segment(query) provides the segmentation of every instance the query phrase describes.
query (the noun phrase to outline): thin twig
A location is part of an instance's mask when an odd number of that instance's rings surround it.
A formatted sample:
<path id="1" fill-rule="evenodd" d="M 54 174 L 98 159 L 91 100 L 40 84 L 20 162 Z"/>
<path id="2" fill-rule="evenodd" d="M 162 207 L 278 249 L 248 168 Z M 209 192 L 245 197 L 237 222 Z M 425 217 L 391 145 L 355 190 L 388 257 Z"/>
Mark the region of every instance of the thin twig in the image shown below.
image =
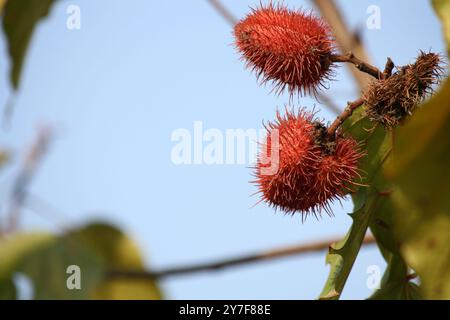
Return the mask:
<path id="1" fill-rule="evenodd" d="M 10 201 L 10 205 L 8 213 L 8 221 L 5 232 L 14 232 L 17 228 L 19 224 L 21 210 L 23 205 L 26 200 L 28 187 L 32 180 L 40 164 L 43 157 L 46 153 L 51 139 L 51 131 L 47 128 L 41 128 L 39 131 L 35 140 L 26 156 L 23 167 L 17 176 L 13 184 Z"/>
<path id="2" fill-rule="evenodd" d="M 341 113 L 342 109 L 331 99 L 330 95 L 319 92 L 318 95 L 318 101 L 323 104 L 327 106 L 329 110 L 335 114 L 335 115 L 339 115 Z"/>
<path id="3" fill-rule="evenodd" d="M 383 72 L 371 65 L 355 57 L 352 53 L 349 53 L 345 55 L 333 55 L 331 58 L 332 61 L 337 62 L 348 62 L 352 63 L 360 70 L 369 74 L 370 74 L 379 80 L 384 80 L 391 77 L 395 65 L 391 58 L 388 57 L 385 67 Z M 327 130 L 329 136 L 334 137 L 337 130 L 343 123 L 345 120 L 351 116 L 354 110 L 364 104 L 364 98 L 360 98 L 355 101 L 348 104 L 344 111 L 340 114 Z"/>
<path id="4" fill-rule="evenodd" d="M 70 216 L 46 200 L 39 196 L 28 191 L 26 197 L 27 198 L 23 205 L 23 207 L 54 224 L 58 231 L 65 231 L 69 229 L 69 223 L 67 220 L 71 217 Z"/>
<path id="5" fill-rule="evenodd" d="M 334 137 L 337 130 L 343 123 L 346 119 L 350 117 L 355 109 L 363 105 L 364 101 L 361 97 L 353 102 L 349 103 L 345 109 L 336 119 L 329 127 L 327 130 L 329 136 L 333 136 Z"/>
<path id="6" fill-rule="evenodd" d="M 208 0 L 209 2 L 216 10 L 230 25 L 234 26 L 237 22 L 238 21 L 232 13 L 218 0 Z"/>
<path id="7" fill-rule="evenodd" d="M 353 64 L 356 68 L 362 72 L 366 73 L 377 79 L 382 79 L 383 75 L 383 72 L 382 72 L 376 67 L 368 63 L 357 57 L 352 53 L 354 52 L 348 52 L 347 54 L 341 55 L 331 55 L 329 59 L 333 62 L 344 62 Z"/>
<path id="8" fill-rule="evenodd" d="M 362 60 L 369 62 L 370 60 L 362 42 L 359 32 L 352 32 L 347 25 L 339 9 L 334 0 L 311 0 L 318 9 L 324 18 L 332 28 L 336 40 L 342 52 L 352 52 Z M 349 70 L 352 74 L 361 92 L 366 88 L 370 81 L 369 77 L 355 69 L 349 67 Z"/>
<path id="9" fill-rule="evenodd" d="M 383 74 L 383 79 L 385 79 L 389 78 L 392 74 L 393 70 L 395 66 L 395 65 L 391 58 L 389 57 L 388 56 L 387 60 Z"/>
<path id="10" fill-rule="evenodd" d="M 341 239 L 332 239 L 308 244 L 305 244 L 277 249 L 264 252 L 236 258 L 226 259 L 214 262 L 177 267 L 170 268 L 159 271 L 146 271 L 112 270 L 108 273 L 108 277 L 117 278 L 146 279 L 160 279 L 172 276 L 178 276 L 182 275 L 208 271 L 217 271 L 226 268 L 253 263 L 273 260 L 285 257 L 320 251 L 329 249 L 330 245 L 340 240 Z M 367 236 L 364 240 L 363 244 L 373 244 L 376 242 L 373 236 Z"/>

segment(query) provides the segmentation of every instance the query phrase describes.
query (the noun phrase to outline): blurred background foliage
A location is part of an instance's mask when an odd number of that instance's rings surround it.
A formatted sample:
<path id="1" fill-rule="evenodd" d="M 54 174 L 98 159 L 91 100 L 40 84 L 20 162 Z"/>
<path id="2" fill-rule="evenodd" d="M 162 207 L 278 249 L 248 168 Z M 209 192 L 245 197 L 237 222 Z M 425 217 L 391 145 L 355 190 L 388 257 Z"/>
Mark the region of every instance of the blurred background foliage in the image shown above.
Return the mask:
<path id="1" fill-rule="evenodd" d="M 380 126 L 367 131 L 371 125 L 361 112 L 357 112 L 346 122 L 346 130 L 361 141 L 366 141 L 368 155 L 362 168 L 369 174 L 362 183 L 369 184 L 371 188 L 361 188 L 353 197 L 355 208 L 352 227 L 346 238 L 333 246 L 327 257 L 332 269 L 320 298 L 328 299 L 339 297 L 358 253 L 367 228 L 371 230 L 388 265 L 382 283 L 382 288 L 373 295 L 372 299 L 450 299 L 450 172 L 448 168 L 450 161 L 450 84 L 448 79 L 439 91 L 421 107 L 407 124 L 390 133 Z M 55 234 L 43 232 L 3 233 L 0 239 L 0 299 L 17 299 L 17 289 L 13 278 L 18 274 L 23 274 L 32 282 L 35 299 L 159 299 L 163 296 L 156 282 L 150 279 L 114 278 L 110 276 L 110 270 L 133 271 L 145 270 L 141 253 L 135 242 L 116 227 L 102 221 Z M 54 0 L 0 0 L 0 8 L 2 16 L 2 29 L 6 37 L 11 66 L 10 79 L 13 88 L 17 89 L 20 84 L 20 76 L 28 45 L 36 26 L 51 10 Z M 433 5 L 443 24 L 443 30 L 450 49 L 450 0 L 434 0 Z M 79 265 L 82 271 L 82 290 L 67 290 L 66 281 L 68 277 L 66 270 L 68 265 Z M 8 163 L 9 155 L 7 151 L 0 151 L 0 168 Z"/>
<path id="2" fill-rule="evenodd" d="M 2 259 L 0 266 L 0 297 L 5 298 L 15 298 L 16 294 L 13 279 L 14 273 L 19 273 L 28 277 L 33 283 L 34 299 L 161 299 L 161 294 L 156 284 L 152 280 L 114 279 L 108 276 L 108 272 L 112 270 L 129 270 L 138 271 L 144 268 L 139 250 L 135 243 L 115 227 L 101 223 L 94 223 L 84 227 L 68 231 L 60 236 L 46 233 L 36 233 L 18 234 L 0 242 L 0 255 Z M 71 264 L 80 267 L 81 290 L 68 290 L 67 280 L 70 275 L 66 271 Z"/>
<path id="3" fill-rule="evenodd" d="M 156 283 L 151 280 L 111 278 L 108 274 L 109 270 L 136 271 L 144 269 L 140 251 L 137 245 L 117 228 L 105 223 L 94 223 L 57 235 L 46 233 L 31 233 L 4 235 L 0 238 L 0 299 L 16 299 L 16 287 L 13 279 L 15 274 L 24 274 L 32 283 L 34 299 L 161 299 L 162 295 Z M 11 66 L 10 79 L 12 87 L 18 90 L 22 68 L 28 47 L 36 25 L 49 14 L 55 0 L 0 0 L 0 11 L 2 15 L 2 28 L 7 40 Z M 69 265 L 78 265 L 82 273 L 81 290 L 68 290 L 66 282 L 70 274 L 66 272 Z M 9 157 L 7 151 L 0 151 L 0 167 L 6 164 Z"/>

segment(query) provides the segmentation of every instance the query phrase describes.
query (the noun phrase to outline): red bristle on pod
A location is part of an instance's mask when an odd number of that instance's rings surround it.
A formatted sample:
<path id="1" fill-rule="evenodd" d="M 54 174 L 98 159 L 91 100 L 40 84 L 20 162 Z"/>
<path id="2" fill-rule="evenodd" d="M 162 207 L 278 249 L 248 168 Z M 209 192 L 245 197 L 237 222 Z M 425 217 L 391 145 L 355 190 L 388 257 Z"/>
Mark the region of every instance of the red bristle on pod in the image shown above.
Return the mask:
<path id="1" fill-rule="evenodd" d="M 329 57 L 334 52 L 336 45 L 329 27 L 322 18 L 317 17 L 310 12 L 300 10 L 292 11 L 281 5 L 275 5 L 271 4 L 253 9 L 251 13 L 234 27 L 234 34 L 236 41 L 236 46 L 250 69 L 254 70 L 263 83 L 268 82 L 273 82 L 276 91 L 280 93 L 286 90 L 292 95 L 297 94 L 301 96 L 307 94 L 316 95 L 319 88 L 324 87 L 325 81 L 331 79 L 333 72 Z"/>
<path id="2" fill-rule="evenodd" d="M 356 140 L 338 134 L 331 142 L 320 138 L 327 129 L 321 122 L 314 119 L 314 114 L 303 110 L 296 112 L 286 110 L 285 116 L 278 113 L 275 122 L 269 122 L 267 126 L 267 136 L 259 151 L 257 164 L 255 168 L 256 183 L 263 200 L 271 206 L 287 213 L 300 213 L 305 216 L 311 213 L 316 215 L 324 209 L 327 213 L 331 214 L 330 205 L 332 201 L 340 199 L 353 190 L 356 185 L 355 180 L 360 177 L 358 163 L 363 155 Z M 275 136 L 277 140 L 277 144 L 272 143 Z M 275 170 L 266 170 L 270 168 L 275 168 Z"/>

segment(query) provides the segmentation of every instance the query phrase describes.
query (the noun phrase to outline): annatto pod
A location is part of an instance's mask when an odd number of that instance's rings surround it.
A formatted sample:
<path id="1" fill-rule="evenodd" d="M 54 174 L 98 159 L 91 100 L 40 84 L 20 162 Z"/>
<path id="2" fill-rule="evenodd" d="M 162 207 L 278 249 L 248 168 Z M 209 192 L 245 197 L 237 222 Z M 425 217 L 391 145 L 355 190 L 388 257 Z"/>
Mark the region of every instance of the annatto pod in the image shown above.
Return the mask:
<path id="1" fill-rule="evenodd" d="M 296 112 L 286 110 L 284 117 L 279 112 L 275 121 L 270 123 L 266 126 L 267 136 L 259 151 L 257 164 L 255 168 L 256 183 L 259 189 L 262 201 L 266 202 L 271 206 L 290 214 L 301 213 L 303 218 L 310 214 L 319 215 L 323 209 L 331 216 L 330 203 L 334 200 L 341 199 L 348 193 L 352 191 L 357 184 L 355 180 L 359 177 L 358 161 L 364 156 L 357 141 L 339 134 L 332 138 L 327 137 L 326 128 L 321 122 L 314 119 L 314 114 L 303 110 Z M 275 161 L 277 170 L 267 171 L 269 167 L 274 168 Z"/>
<path id="2" fill-rule="evenodd" d="M 274 82 L 275 90 L 280 93 L 286 90 L 292 95 L 296 93 L 300 95 L 309 94 L 315 95 L 320 87 L 324 87 L 324 82 L 332 76 L 332 65 L 329 59 L 336 47 L 334 39 L 331 34 L 329 26 L 320 18 L 315 16 L 310 12 L 300 10 L 292 11 L 281 5 L 270 4 L 252 10 L 250 14 L 235 26 L 234 33 L 237 49 L 241 53 L 249 68 L 254 70 L 263 83 L 268 82 Z"/>

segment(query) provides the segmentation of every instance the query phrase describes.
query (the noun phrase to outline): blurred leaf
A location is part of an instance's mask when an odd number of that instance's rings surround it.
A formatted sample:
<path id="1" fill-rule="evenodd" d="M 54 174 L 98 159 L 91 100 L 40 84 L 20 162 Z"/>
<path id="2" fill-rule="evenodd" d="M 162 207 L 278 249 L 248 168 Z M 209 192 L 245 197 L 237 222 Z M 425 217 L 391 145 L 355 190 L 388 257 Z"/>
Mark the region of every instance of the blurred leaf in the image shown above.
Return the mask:
<path id="1" fill-rule="evenodd" d="M 0 280 L 0 300 L 12 300 L 17 299 L 17 293 L 15 285 L 12 279 L 13 278 L 7 278 L 9 279 Z"/>
<path id="2" fill-rule="evenodd" d="M 364 173 L 363 178 L 360 183 L 367 186 L 360 187 L 352 196 L 355 209 L 351 215 L 353 222 L 349 232 L 343 240 L 337 243 L 332 244 L 326 258 L 326 262 L 330 265 L 330 273 L 324 288 L 319 299 L 338 299 L 341 294 L 351 270 L 355 261 L 368 228 L 383 198 L 380 193 L 385 185 L 384 180 L 380 179 L 378 174 L 381 167 L 388 157 L 390 153 L 390 140 L 384 129 L 380 126 L 375 126 L 365 117 L 360 107 L 346 122 L 344 130 L 356 139 L 364 144 L 367 155 L 360 163 L 360 167 Z"/>
<path id="3" fill-rule="evenodd" d="M 4 151 L 5 150 L 0 150 L 0 168 L 4 166 L 9 160 L 9 156 L 8 152 Z"/>
<path id="4" fill-rule="evenodd" d="M 391 196 L 381 198 L 381 203 L 373 217 L 370 224 L 370 228 L 376 239 L 381 253 L 388 264 L 382 279 L 381 288 L 374 293 L 370 299 L 377 300 L 400 300 L 423 299 L 419 293 L 419 287 L 407 279 L 410 271 L 399 250 L 399 244 L 396 238 L 393 218 L 395 211 L 395 207 Z M 393 188 L 390 185 L 390 190 Z"/>
<path id="5" fill-rule="evenodd" d="M 45 233 L 31 233 L 29 234 L 24 234 L 16 235 L 11 238 L 0 238 L 0 282 L 10 277 L 11 273 L 18 267 L 24 257 L 28 255 L 32 252 L 42 247 L 45 247 L 54 241 L 55 237 Z"/>
<path id="6" fill-rule="evenodd" d="M 450 175 L 448 168 L 450 161 L 450 142 L 448 138 L 450 134 L 450 83 L 448 79 L 439 92 L 423 105 L 404 127 L 398 128 L 395 146 L 395 157 L 392 163 L 386 168 L 387 175 L 394 181 L 394 190 L 393 197 L 396 207 L 394 214 L 394 223 L 398 240 L 402 243 L 401 252 L 408 263 L 418 274 L 421 280 L 421 292 L 426 299 L 450 299 Z M 448 47 L 450 48 L 450 0 L 434 0 L 433 3 L 438 15 L 442 19 Z"/>
<path id="7" fill-rule="evenodd" d="M 4 5 L 5 5 L 6 1 L 7 0 L 0 0 L 0 15 L 2 13 Z"/>
<path id="8" fill-rule="evenodd" d="M 34 251 L 25 256 L 19 266 L 15 271 L 21 272 L 30 278 L 34 287 L 34 299 L 85 299 L 89 297 L 89 293 L 93 291 L 101 281 L 103 268 L 101 261 L 94 251 L 83 243 L 78 242 L 72 235 L 71 232 L 58 238 L 49 245 Z M 67 269 L 70 265 L 75 265 L 79 267 L 81 271 L 81 290 L 75 289 L 69 290 L 67 286 L 67 280 L 70 275 L 66 273 Z"/>
<path id="9" fill-rule="evenodd" d="M 395 158 L 391 166 L 387 170 L 388 175 L 392 178 L 395 184 L 393 196 L 396 205 L 395 218 L 395 224 L 398 238 L 402 244 L 401 251 L 408 264 L 420 275 L 424 297 L 432 299 L 450 299 L 450 173 L 448 169 L 450 161 L 450 102 L 450 81 L 447 81 L 439 93 L 434 95 L 432 99 L 423 105 L 405 126 L 398 130 L 395 146 Z"/>
<path id="10" fill-rule="evenodd" d="M 24 256 L 26 256 L 35 250 L 39 248 L 47 245 L 53 241 L 54 237 L 48 234 L 40 233 L 32 233 L 15 236 L 12 238 L 0 238 L 0 300 L 7 299 L 14 299 L 16 296 L 16 289 L 12 277 L 13 274 L 20 264 Z"/>
<path id="11" fill-rule="evenodd" d="M 381 288 L 374 293 L 370 299 L 375 300 L 418 300 L 422 299 L 418 286 L 410 281 L 409 276 L 409 269 L 403 260 L 400 255 L 391 255 L 391 257 L 381 283 Z"/>
<path id="12" fill-rule="evenodd" d="M 5 280 L 1 283 L 7 285 L 14 272 L 20 272 L 29 277 L 34 286 L 34 299 L 87 299 L 91 298 L 102 299 L 161 299 L 161 294 L 156 284 L 152 281 L 146 281 L 127 279 L 109 279 L 105 276 L 110 269 L 129 270 L 143 270 L 143 264 L 138 249 L 134 243 L 118 230 L 111 226 L 97 223 L 89 225 L 83 228 L 72 231 L 58 237 L 52 237 L 44 244 L 33 248 L 33 243 L 38 243 L 35 238 L 28 235 L 17 236 L 2 247 L 0 254 L 7 253 L 6 258 L 0 262 L 1 270 Z M 67 289 L 67 279 L 72 275 L 67 273 L 67 268 L 73 264 L 80 268 L 81 289 Z"/>
<path id="13" fill-rule="evenodd" d="M 443 26 L 443 31 L 447 44 L 447 45 L 449 52 L 449 57 L 450 55 L 450 0 L 433 0 L 432 2 L 436 12 L 440 18 L 442 22 Z"/>
<path id="14" fill-rule="evenodd" d="M 81 233 L 73 235 L 77 238 L 79 238 L 96 251 L 98 255 L 102 259 L 104 271 L 113 270 L 144 270 L 144 265 L 136 244 L 115 228 L 102 224 L 93 224 L 84 229 Z M 105 279 L 92 294 L 92 298 L 99 299 L 161 299 L 162 295 L 155 282 L 150 280 L 132 279 Z"/>
<path id="15" fill-rule="evenodd" d="M 8 0 L 4 6 L 2 14 L 3 14 L 3 28 L 8 44 L 8 50 L 12 65 L 10 75 L 11 82 L 14 88 L 17 89 L 19 85 L 21 72 L 25 55 L 32 35 L 37 23 L 43 18 L 47 16 L 54 1 L 55 0 Z"/>

